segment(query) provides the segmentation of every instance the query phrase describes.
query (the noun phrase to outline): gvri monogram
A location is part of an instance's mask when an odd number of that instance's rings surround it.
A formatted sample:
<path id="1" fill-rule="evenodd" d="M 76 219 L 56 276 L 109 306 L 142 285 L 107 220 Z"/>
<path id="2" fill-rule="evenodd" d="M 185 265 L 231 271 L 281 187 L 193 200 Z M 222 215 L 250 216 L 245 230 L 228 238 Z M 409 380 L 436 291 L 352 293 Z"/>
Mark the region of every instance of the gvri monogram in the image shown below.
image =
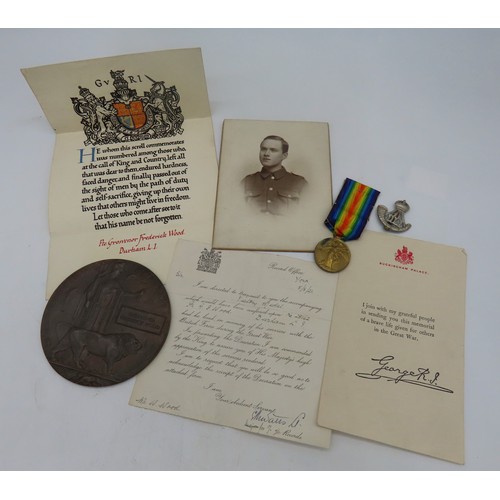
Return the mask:
<path id="1" fill-rule="evenodd" d="M 143 96 L 138 95 L 137 90 L 129 88 L 129 84 L 125 78 L 123 69 L 110 72 L 115 90 L 111 94 L 111 99 L 107 100 L 103 97 L 97 97 L 87 88 L 79 86 L 80 98 L 76 97 L 71 98 L 74 110 L 82 119 L 83 128 L 87 138 L 84 145 L 100 145 L 113 143 L 169 137 L 184 133 L 182 127 L 184 119 L 179 106 L 180 96 L 175 86 L 166 87 L 164 81 L 156 81 L 145 75 L 152 83 L 150 90 L 145 92 Z"/>

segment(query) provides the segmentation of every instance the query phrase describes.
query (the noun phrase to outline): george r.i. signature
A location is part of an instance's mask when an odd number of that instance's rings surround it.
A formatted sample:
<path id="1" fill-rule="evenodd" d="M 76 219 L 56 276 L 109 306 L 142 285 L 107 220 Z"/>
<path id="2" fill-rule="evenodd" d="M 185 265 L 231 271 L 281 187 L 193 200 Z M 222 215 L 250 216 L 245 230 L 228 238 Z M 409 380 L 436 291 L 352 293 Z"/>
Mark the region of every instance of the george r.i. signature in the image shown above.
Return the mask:
<path id="1" fill-rule="evenodd" d="M 383 379 L 387 381 L 397 383 L 401 382 L 416 385 L 422 387 L 449 393 L 454 393 L 451 389 L 438 385 L 437 382 L 440 374 L 437 370 L 433 375 L 429 369 L 420 367 L 415 370 L 409 370 L 396 367 L 391 363 L 395 358 L 391 355 L 387 355 L 380 358 L 371 358 L 371 361 L 377 362 L 377 367 L 369 372 L 359 372 L 355 375 L 364 379 L 375 380 Z"/>

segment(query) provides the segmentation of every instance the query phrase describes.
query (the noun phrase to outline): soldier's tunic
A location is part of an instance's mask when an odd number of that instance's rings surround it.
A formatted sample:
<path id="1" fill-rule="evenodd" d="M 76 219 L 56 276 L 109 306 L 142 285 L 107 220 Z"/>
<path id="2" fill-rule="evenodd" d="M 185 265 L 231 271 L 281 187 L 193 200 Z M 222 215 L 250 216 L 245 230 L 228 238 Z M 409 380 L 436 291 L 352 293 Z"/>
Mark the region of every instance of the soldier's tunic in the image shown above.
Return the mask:
<path id="1" fill-rule="evenodd" d="M 246 176 L 243 180 L 246 200 L 250 204 L 257 207 L 262 212 L 278 215 L 285 214 L 290 206 L 296 205 L 299 201 L 301 192 L 308 182 L 303 177 L 289 172 L 282 166 L 280 170 L 271 173 L 263 168 L 261 171 Z"/>

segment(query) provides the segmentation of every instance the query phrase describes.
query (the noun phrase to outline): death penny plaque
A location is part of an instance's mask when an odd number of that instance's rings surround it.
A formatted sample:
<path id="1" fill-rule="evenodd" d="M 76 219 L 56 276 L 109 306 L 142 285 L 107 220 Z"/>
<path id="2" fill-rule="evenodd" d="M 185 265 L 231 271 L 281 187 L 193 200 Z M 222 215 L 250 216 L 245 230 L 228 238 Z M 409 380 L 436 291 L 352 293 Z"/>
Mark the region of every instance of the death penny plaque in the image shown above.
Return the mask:
<path id="1" fill-rule="evenodd" d="M 98 387 L 107 386 L 125 381 L 143 370 L 155 357 L 165 342 L 169 330 L 171 315 L 170 303 L 167 291 L 157 276 L 143 265 L 128 260 L 112 259 L 92 263 L 71 274 L 53 293 L 46 306 L 41 325 L 41 341 L 44 352 L 53 369 L 65 378 L 80 385 Z"/>

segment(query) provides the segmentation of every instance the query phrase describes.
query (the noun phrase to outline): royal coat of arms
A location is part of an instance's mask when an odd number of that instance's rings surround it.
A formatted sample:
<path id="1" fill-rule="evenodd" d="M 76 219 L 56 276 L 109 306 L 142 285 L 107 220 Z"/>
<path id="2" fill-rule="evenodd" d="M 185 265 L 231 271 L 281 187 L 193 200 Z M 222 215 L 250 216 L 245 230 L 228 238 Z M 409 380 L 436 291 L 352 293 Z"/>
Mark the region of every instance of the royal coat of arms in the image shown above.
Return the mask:
<path id="1" fill-rule="evenodd" d="M 80 97 L 71 97 L 74 111 L 82 118 L 81 122 L 87 138 L 84 145 L 99 145 L 140 140 L 169 137 L 183 133 L 182 125 L 184 120 L 179 104 L 180 96 L 175 86 L 167 87 L 163 81 L 156 81 L 145 75 L 152 83 L 150 90 L 145 92 L 143 96 L 138 95 L 137 91 L 131 88 L 124 76 L 124 70 L 110 71 L 115 90 L 111 94 L 111 99 L 107 100 L 103 97 L 97 97 L 87 88 L 79 87 Z"/>
<path id="2" fill-rule="evenodd" d="M 219 268 L 221 264 L 221 258 L 222 252 L 211 249 L 210 251 L 204 248 L 200 255 L 197 265 L 197 270 L 212 273 L 216 273 Z"/>
<path id="3" fill-rule="evenodd" d="M 414 263 L 414 257 L 413 252 L 409 251 L 407 247 L 403 245 L 402 249 L 398 249 L 396 253 L 395 254 L 395 260 L 401 264 L 410 265 Z"/>

